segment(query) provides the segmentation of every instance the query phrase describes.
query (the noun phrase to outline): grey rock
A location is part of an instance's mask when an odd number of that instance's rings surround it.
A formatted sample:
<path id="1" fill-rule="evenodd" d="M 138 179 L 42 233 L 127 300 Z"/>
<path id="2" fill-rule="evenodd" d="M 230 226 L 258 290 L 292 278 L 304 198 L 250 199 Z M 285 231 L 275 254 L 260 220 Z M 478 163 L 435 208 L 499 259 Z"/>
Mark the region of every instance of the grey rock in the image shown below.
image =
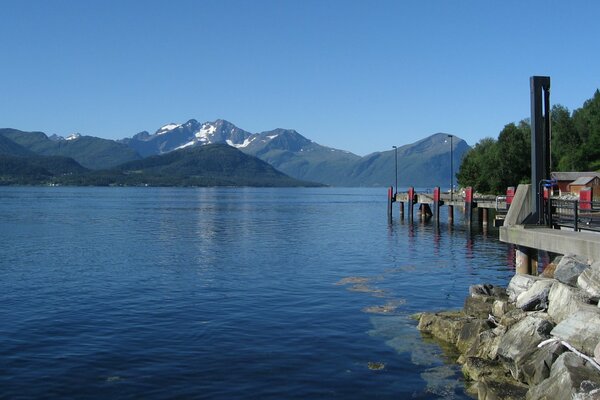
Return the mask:
<path id="1" fill-rule="evenodd" d="M 509 311 L 500 319 L 500 323 L 501 325 L 506 327 L 507 329 L 512 327 L 512 326 L 520 321 L 527 316 L 527 313 L 522 310 L 518 308 L 516 308 Z"/>
<path id="2" fill-rule="evenodd" d="M 583 291 L 569 286 L 560 282 L 555 282 L 551 288 L 548 297 L 549 302 L 548 313 L 555 322 L 559 323 L 569 316 L 581 310 L 598 308 L 588 304 L 589 298 Z"/>
<path id="3" fill-rule="evenodd" d="M 573 396 L 573 400 L 600 400 L 600 382 L 596 382 L 587 380 L 583 380 L 580 385 L 579 392 Z"/>
<path id="4" fill-rule="evenodd" d="M 492 313 L 495 317 L 500 318 L 502 317 L 508 312 L 509 308 L 509 304 L 507 300 L 495 300 L 492 306 Z"/>
<path id="5" fill-rule="evenodd" d="M 600 298 L 600 262 L 595 262 L 589 268 L 584 270 L 579 276 L 577 280 L 577 286 L 587 293 L 593 301 L 597 302 Z"/>
<path id="6" fill-rule="evenodd" d="M 554 326 L 548 319 L 547 314 L 541 313 L 535 313 L 527 316 L 512 326 L 501 338 L 497 353 L 499 358 L 511 373 L 514 379 L 521 381 L 525 381 L 522 369 L 532 354 L 538 350 L 537 345 L 544 340 L 550 337 L 550 332 Z"/>
<path id="7" fill-rule="evenodd" d="M 546 310 L 548 306 L 548 296 L 550 289 L 554 282 L 554 280 L 547 279 L 549 280 L 539 280 L 533 283 L 533 285 L 527 290 L 519 295 L 516 300 L 516 307 L 526 311 Z"/>
<path id="8" fill-rule="evenodd" d="M 548 279 L 548 278 L 523 274 L 515 274 L 511 279 L 508 286 L 506 291 L 509 297 L 509 302 L 515 302 L 518 296 L 522 293 L 528 290 L 536 281 L 541 280 Z"/>
<path id="9" fill-rule="evenodd" d="M 502 326 L 495 327 L 497 328 L 484 331 L 479 334 L 478 343 L 477 347 L 472 355 L 482 358 L 492 360 L 496 359 L 499 345 L 502 337 L 506 333 L 506 328 Z"/>
<path id="10" fill-rule="evenodd" d="M 522 371 L 525 382 L 530 385 L 534 385 L 538 384 L 548 377 L 550 373 L 550 369 L 552 365 L 559 356 L 567 350 L 560 342 L 554 342 L 537 349 L 524 363 L 522 367 Z"/>
<path id="11" fill-rule="evenodd" d="M 597 389 L 597 385 L 593 383 L 600 381 L 600 374 L 595 370 L 584 364 L 583 359 L 571 352 L 565 352 L 559 356 L 552 366 L 549 377 L 537 385 L 531 387 L 527 393 L 527 400 L 558 399 L 588 398 L 582 397 Z"/>
<path id="12" fill-rule="evenodd" d="M 563 320 L 552 329 L 551 335 L 565 341 L 581 352 L 587 355 L 593 355 L 597 345 L 600 340 L 600 309 L 593 307 L 592 309 L 578 311 Z"/>
<path id="13" fill-rule="evenodd" d="M 464 323 L 456 341 L 456 346 L 461 353 L 466 354 L 475 354 L 479 346 L 480 333 L 491 330 L 492 325 L 487 320 L 481 319 L 472 319 Z"/>
<path id="14" fill-rule="evenodd" d="M 476 285 L 471 285 L 469 288 L 469 295 L 471 296 L 482 295 L 487 296 L 491 296 L 493 292 L 494 286 L 490 284 L 474 284 Z"/>
<path id="15" fill-rule="evenodd" d="M 477 318 L 486 319 L 492 313 L 492 309 L 495 299 L 494 297 L 488 296 L 481 296 L 469 296 L 465 298 L 464 306 L 463 311 L 466 315 L 471 316 Z"/>
<path id="16" fill-rule="evenodd" d="M 490 378 L 499 381 L 508 381 L 510 377 L 507 372 L 497 360 L 489 360 L 478 357 L 466 357 L 462 367 L 462 372 L 466 379 L 470 380 L 479 381 L 485 378 Z"/>
<path id="17" fill-rule="evenodd" d="M 589 268 L 589 263 L 588 265 L 587 259 L 571 254 L 564 256 L 558 264 L 554 273 L 554 278 L 561 282 L 571 286 L 576 286 L 578 277 L 585 269 Z"/>
<path id="18" fill-rule="evenodd" d="M 600 364 L 600 341 L 596 346 L 594 350 L 594 358 L 596 362 Z"/>
<path id="19" fill-rule="evenodd" d="M 527 386 L 513 380 L 508 373 L 497 360 L 488 360 L 477 357 L 467 357 L 464 362 L 462 367 L 462 371 L 468 381 L 475 381 L 475 383 L 469 387 L 468 391 L 479 399 L 493 400 L 500 399 L 515 400 L 524 398 L 527 391 Z"/>
<path id="20" fill-rule="evenodd" d="M 464 324 L 469 319 L 461 312 L 441 312 L 439 313 L 422 313 L 420 317 L 417 329 L 423 332 L 429 333 L 436 338 L 455 345 Z"/>
<path id="21" fill-rule="evenodd" d="M 477 395 L 478 400 L 521 400 L 525 398 L 528 388 L 526 385 L 514 381 L 510 382 L 500 382 L 484 378 L 471 387 L 470 392 Z"/>

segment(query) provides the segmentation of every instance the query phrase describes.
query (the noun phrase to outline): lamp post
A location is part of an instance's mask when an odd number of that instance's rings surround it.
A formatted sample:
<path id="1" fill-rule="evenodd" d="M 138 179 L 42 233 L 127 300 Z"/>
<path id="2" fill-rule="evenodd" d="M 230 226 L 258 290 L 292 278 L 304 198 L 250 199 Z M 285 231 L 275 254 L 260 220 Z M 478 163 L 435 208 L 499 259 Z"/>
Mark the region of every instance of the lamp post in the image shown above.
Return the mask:
<path id="1" fill-rule="evenodd" d="M 453 182 L 454 178 L 453 169 L 453 135 L 449 134 L 448 136 L 450 139 L 450 164 L 451 168 L 450 183 L 450 193 L 451 201 L 453 201 Z"/>
<path id="2" fill-rule="evenodd" d="M 397 194 L 398 188 L 398 161 L 397 150 L 397 146 L 393 146 L 393 147 L 395 151 L 395 195 Z"/>

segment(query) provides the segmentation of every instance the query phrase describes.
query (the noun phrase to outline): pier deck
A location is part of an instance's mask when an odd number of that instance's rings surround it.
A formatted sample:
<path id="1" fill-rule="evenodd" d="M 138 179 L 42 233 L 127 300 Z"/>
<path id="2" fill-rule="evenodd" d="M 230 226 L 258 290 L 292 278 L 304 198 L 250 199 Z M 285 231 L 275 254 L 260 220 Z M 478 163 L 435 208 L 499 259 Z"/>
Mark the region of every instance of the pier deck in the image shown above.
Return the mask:
<path id="1" fill-rule="evenodd" d="M 489 195 L 485 196 L 474 196 L 473 201 L 473 207 L 478 208 L 496 209 L 498 205 L 497 202 L 497 196 Z M 455 192 L 452 196 L 448 193 L 440 193 L 440 199 L 444 205 L 460 207 L 465 205 L 466 200 L 465 196 Z M 434 193 L 415 192 L 416 200 L 415 204 L 434 204 Z M 400 192 L 395 194 L 395 201 L 408 203 L 409 199 L 408 193 L 404 192 Z M 500 202 L 500 206 L 505 207 L 505 201 Z"/>
<path id="2" fill-rule="evenodd" d="M 600 260 L 600 234 L 592 232 L 582 232 L 554 229 L 541 226 L 531 225 L 518 225 L 510 226 L 500 227 L 499 235 L 501 241 L 533 249 L 542 250 L 554 253 L 563 254 L 577 254 L 595 260 Z"/>

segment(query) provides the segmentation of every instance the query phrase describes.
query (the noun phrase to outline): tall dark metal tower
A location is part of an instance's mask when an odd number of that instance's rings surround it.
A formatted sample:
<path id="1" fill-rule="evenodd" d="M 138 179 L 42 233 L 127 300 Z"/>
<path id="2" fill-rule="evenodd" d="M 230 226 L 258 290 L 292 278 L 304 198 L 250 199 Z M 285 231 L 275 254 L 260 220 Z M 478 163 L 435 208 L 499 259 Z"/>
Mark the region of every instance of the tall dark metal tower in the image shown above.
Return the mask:
<path id="1" fill-rule="evenodd" d="M 550 77 L 540 76 L 530 76 L 531 102 L 531 173 L 532 201 L 535 201 L 534 211 L 529 220 L 534 223 L 543 223 L 543 215 L 544 201 L 541 192 L 541 181 L 550 179 L 551 157 L 551 131 L 550 108 Z"/>

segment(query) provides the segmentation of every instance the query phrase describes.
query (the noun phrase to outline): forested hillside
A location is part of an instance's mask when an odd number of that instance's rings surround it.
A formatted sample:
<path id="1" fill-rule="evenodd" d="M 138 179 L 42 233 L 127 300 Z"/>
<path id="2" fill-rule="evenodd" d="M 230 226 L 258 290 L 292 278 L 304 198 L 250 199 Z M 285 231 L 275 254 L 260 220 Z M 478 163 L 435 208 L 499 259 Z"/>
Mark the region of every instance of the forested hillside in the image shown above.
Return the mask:
<path id="1" fill-rule="evenodd" d="M 503 193 L 508 186 L 515 186 L 520 183 L 529 183 L 531 171 L 531 128 L 528 120 L 523 120 L 517 124 L 513 123 L 507 124 L 496 139 L 487 137 L 481 140 L 465 155 L 457 175 L 459 186 L 473 186 L 476 191 L 484 193 Z M 552 171 L 596 171 L 600 169 L 600 91 L 596 90 L 594 96 L 585 102 L 582 107 L 571 112 L 561 104 L 553 106 L 551 112 L 552 140 L 551 144 L 552 158 Z"/>

